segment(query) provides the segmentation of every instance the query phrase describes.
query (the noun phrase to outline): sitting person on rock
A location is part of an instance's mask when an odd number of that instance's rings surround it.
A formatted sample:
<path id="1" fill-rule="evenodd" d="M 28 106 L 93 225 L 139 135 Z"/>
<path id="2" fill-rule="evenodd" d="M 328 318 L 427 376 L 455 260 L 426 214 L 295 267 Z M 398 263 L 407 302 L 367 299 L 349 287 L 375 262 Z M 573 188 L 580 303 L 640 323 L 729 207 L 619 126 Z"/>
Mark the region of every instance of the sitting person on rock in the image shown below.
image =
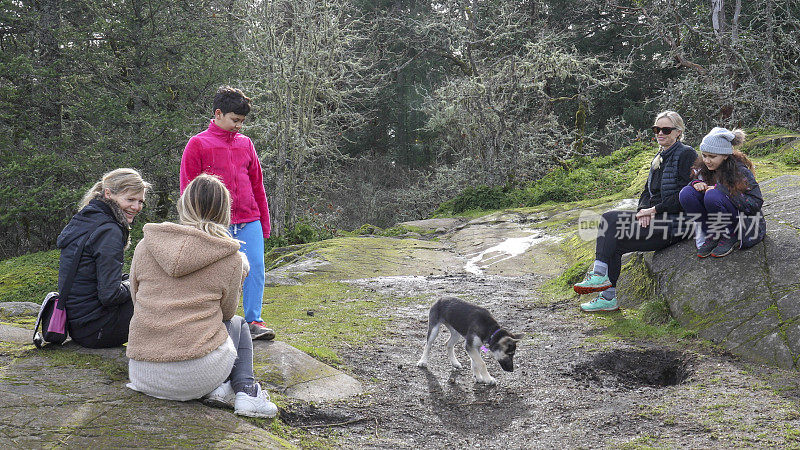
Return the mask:
<path id="1" fill-rule="evenodd" d="M 678 242 L 686 237 L 689 230 L 681 223 L 682 211 L 678 196 L 680 189 L 690 181 L 692 165 L 697 157 L 697 153 L 679 140 L 685 129 L 684 122 L 680 115 L 673 111 L 666 111 L 657 115 L 652 129 L 660 149 L 652 161 L 647 182 L 640 197 L 637 211 L 608 211 L 602 215 L 603 221 L 598 230 L 595 261 L 592 269 L 581 283 L 574 284 L 574 290 L 580 294 L 600 292 L 594 300 L 580 305 L 583 311 L 592 312 L 617 310 L 616 285 L 621 269 L 622 254 L 635 251 L 652 251 L 659 250 Z"/>
<path id="2" fill-rule="evenodd" d="M 697 178 L 681 190 L 679 197 L 680 203 L 686 212 L 697 217 L 700 225 L 700 235 L 704 237 L 702 244 L 697 248 L 697 257 L 704 258 L 709 256 L 720 257 L 728 255 L 737 247 L 746 248 L 753 246 L 762 240 L 766 231 L 766 223 L 761 211 L 763 199 L 759 186 L 752 172 L 753 165 L 745 155 L 734 148 L 744 142 L 745 135 L 743 131 L 738 129 L 731 131 L 724 128 L 715 127 L 703 138 L 700 148 L 702 155 L 695 163 Z"/>
<path id="3" fill-rule="evenodd" d="M 82 200 L 79 209 L 57 238 L 57 246 L 60 250 L 58 290 L 66 295 L 65 307 L 69 333 L 72 340 L 83 347 L 94 348 L 104 348 L 122 346 L 128 339 L 129 323 L 133 314 L 133 307 L 127 274 L 122 274 L 124 251 L 129 244 L 130 225 L 143 207 L 146 193 L 151 187 L 135 169 L 121 168 L 107 173 L 87 191 Z"/>
<path id="4" fill-rule="evenodd" d="M 178 201 L 179 225 L 171 222 L 144 225 L 144 237 L 135 249 L 130 276 L 134 307 L 128 346 L 130 388 L 154 397 L 182 401 L 201 398 L 208 404 L 233 407 L 236 414 L 252 417 L 275 417 L 277 408 L 254 378 L 253 365 L 253 349 L 249 326 L 243 317 L 234 315 L 238 305 L 243 281 L 249 269 L 246 258 L 239 250 L 241 244 L 230 236 L 230 195 L 224 184 L 216 177 L 202 174 L 191 181 Z"/>

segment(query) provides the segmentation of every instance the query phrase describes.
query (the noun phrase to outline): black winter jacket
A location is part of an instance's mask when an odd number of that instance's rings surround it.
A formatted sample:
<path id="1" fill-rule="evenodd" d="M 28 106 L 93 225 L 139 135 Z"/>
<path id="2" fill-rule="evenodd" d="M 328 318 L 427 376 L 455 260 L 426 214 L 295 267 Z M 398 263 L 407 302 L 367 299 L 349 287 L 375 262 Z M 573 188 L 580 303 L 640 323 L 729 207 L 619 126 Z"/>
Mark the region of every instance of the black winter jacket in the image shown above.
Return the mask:
<path id="1" fill-rule="evenodd" d="M 765 219 L 762 212 L 763 198 L 760 188 L 753 174 L 744 163 L 737 161 L 736 166 L 737 170 L 746 178 L 748 187 L 744 192 L 735 196 L 731 196 L 730 192 L 724 184 L 720 183 L 716 183 L 716 189 L 718 189 L 728 197 L 740 213 L 737 225 L 736 232 L 740 242 L 740 248 L 748 248 L 753 246 L 763 240 L 767 228 Z"/>
<path id="2" fill-rule="evenodd" d="M 129 227 L 116 202 L 94 199 L 73 217 L 57 238 L 57 247 L 61 249 L 58 284 L 60 293 L 77 257 L 79 262 L 74 280 L 65 305 L 70 335 L 79 338 L 86 337 L 99 331 L 108 321 L 118 306 L 131 301 L 130 290 L 127 283 L 123 283 L 123 254 L 128 241 Z M 81 240 L 89 232 L 89 236 L 81 255 L 76 255 Z"/>
<path id="3" fill-rule="evenodd" d="M 697 158 L 697 154 L 693 148 L 678 141 L 667 149 L 659 152 L 663 160 L 659 168 L 650 170 L 648 180 L 640 197 L 638 206 L 638 210 L 655 207 L 657 213 L 678 213 L 682 211 L 678 196 L 679 192 L 691 179 L 691 168 Z"/>

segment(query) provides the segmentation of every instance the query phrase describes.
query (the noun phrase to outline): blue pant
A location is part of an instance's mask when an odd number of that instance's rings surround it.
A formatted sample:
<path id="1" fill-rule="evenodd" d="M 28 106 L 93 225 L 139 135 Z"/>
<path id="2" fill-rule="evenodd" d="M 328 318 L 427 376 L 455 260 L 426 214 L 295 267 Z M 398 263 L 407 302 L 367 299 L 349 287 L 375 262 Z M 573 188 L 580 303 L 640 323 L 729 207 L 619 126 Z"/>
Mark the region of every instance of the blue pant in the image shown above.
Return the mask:
<path id="1" fill-rule="evenodd" d="M 679 200 L 685 212 L 689 214 L 699 215 L 699 221 L 703 232 L 712 238 L 731 237 L 735 235 L 735 229 L 738 222 L 738 210 L 733 204 L 727 195 L 716 189 L 700 192 L 692 186 L 686 186 L 680 191 Z"/>
<path id="2" fill-rule="evenodd" d="M 243 291 L 243 307 L 246 322 L 263 321 L 261 314 L 265 280 L 264 247 L 264 240 L 261 224 L 259 220 L 248 223 L 230 225 L 230 231 L 234 239 L 242 240 L 241 251 L 245 253 L 250 267 L 250 271 L 244 282 Z"/>

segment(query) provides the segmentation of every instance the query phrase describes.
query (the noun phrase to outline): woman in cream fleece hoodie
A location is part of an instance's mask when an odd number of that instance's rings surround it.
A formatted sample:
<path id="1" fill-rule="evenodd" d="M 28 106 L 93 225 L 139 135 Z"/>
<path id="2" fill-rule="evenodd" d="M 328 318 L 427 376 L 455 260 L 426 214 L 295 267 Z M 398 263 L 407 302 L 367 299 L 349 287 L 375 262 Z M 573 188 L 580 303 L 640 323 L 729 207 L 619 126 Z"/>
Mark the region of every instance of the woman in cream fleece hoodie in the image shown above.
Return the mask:
<path id="1" fill-rule="evenodd" d="M 230 195 L 219 178 L 201 174 L 190 183 L 178 201 L 179 225 L 171 222 L 144 225 L 144 237 L 135 249 L 130 278 L 134 309 L 130 327 L 128 348 L 130 388 L 155 397 L 183 401 L 204 397 L 207 403 L 234 407 L 237 414 L 255 417 L 273 417 L 278 410 L 254 379 L 252 363 L 252 344 L 248 325 L 241 316 L 234 316 L 239 300 L 243 280 L 248 270 L 246 260 L 239 251 L 240 244 L 230 236 L 228 230 L 230 219 Z"/>

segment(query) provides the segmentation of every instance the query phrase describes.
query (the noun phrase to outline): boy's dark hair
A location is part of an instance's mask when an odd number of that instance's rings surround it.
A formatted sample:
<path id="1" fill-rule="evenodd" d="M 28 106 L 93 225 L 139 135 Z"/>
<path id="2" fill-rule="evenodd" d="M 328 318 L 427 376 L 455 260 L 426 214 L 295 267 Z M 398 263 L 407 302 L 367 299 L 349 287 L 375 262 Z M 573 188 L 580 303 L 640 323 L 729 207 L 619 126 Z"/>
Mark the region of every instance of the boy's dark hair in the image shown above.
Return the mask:
<path id="1" fill-rule="evenodd" d="M 213 103 L 213 111 L 220 110 L 224 114 L 231 112 L 244 116 L 246 116 L 250 111 L 250 99 L 239 89 L 234 88 L 230 86 L 220 86 L 215 95 Z"/>

